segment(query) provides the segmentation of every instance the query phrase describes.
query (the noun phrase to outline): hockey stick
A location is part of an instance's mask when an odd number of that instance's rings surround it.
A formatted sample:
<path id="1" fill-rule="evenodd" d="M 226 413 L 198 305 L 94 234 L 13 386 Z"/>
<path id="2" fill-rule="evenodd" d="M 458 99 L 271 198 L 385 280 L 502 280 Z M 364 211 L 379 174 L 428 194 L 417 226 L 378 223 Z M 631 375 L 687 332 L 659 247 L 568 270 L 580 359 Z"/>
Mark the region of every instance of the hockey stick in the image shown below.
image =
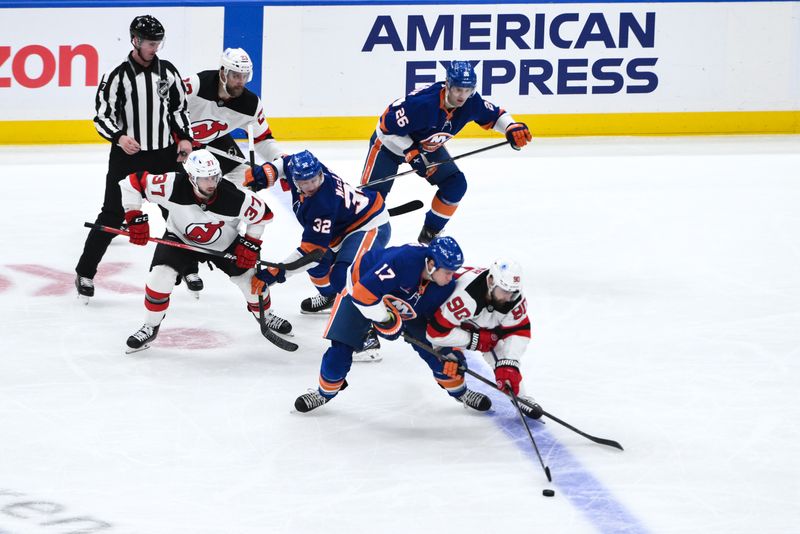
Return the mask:
<path id="1" fill-rule="evenodd" d="M 424 206 L 423 202 L 419 200 L 413 200 L 403 204 L 390 208 L 387 210 L 390 217 L 401 215 L 420 209 Z"/>
<path id="2" fill-rule="evenodd" d="M 265 308 L 263 293 L 259 291 L 258 296 L 258 320 L 261 333 L 267 340 L 282 349 L 292 352 L 298 349 L 298 345 L 291 342 L 280 337 L 268 327 L 266 323 Z M 247 128 L 249 155 L 249 164 L 252 170 L 255 166 L 255 157 L 253 139 L 253 129 L 252 124 L 248 124 Z M 260 262 L 260 248 L 258 254 L 258 259 Z M 257 272 L 260 268 L 260 263 L 257 267 Z"/>
<path id="3" fill-rule="evenodd" d="M 596 443 L 616 448 L 620 450 L 624 450 L 622 446 L 616 441 L 608 439 L 596 437 L 582 431 L 551 414 L 544 410 L 542 410 L 543 415 L 582 436 Z M 432 354 L 441 361 L 447 361 L 447 359 L 433 347 L 420 341 L 404 332 L 403 336 L 405 340 Z M 475 372 L 468 368 L 463 368 L 464 372 L 496 390 L 509 396 L 507 392 L 501 390 L 497 387 L 496 383 Z M 535 409 L 533 404 L 524 399 L 518 399 L 518 402 L 527 406 L 532 409 Z"/>
<path id="4" fill-rule="evenodd" d="M 297 269 L 311 263 L 318 262 L 325 253 L 320 250 L 315 250 L 293 261 L 286 263 L 272 262 L 261 260 L 256 261 L 258 265 L 264 265 L 290 271 Z M 224 258 L 235 262 L 237 257 L 233 254 L 198 247 L 180 242 L 151 237 L 147 241 L 174 247 Z M 115 228 L 93 223 L 85 222 L 84 226 L 88 228 L 124 236 L 129 236 L 128 232 Z"/>
<path id="5" fill-rule="evenodd" d="M 235 162 L 242 164 L 249 164 L 248 160 L 237 155 L 231 154 L 227 152 L 209 145 L 206 145 L 204 148 L 213 154 L 220 156 Z"/>
<path id="6" fill-rule="evenodd" d="M 502 146 L 508 145 L 509 141 L 508 140 L 485 147 L 461 154 L 444 161 L 433 163 L 427 166 L 427 169 L 433 169 L 437 167 L 457 160 L 469 156 L 493 149 Z M 390 181 L 402 176 L 417 172 L 414 168 L 392 175 L 358 186 L 359 189 L 372 186 Z"/>
<path id="7" fill-rule="evenodd" d="M 552 479 L 549 467 L 545 465 L 539 450 L 526 419 L 520 407 L 519 400 L 510 383 L 507 379 L 506 384 L 512 403 L 515 407 L 524 426 L 528 434 L 534 449 L 546 476 L 549 482 L 552 482 Z M 499 361 L 493 348 L 491 352 L 495 362 Z"/>

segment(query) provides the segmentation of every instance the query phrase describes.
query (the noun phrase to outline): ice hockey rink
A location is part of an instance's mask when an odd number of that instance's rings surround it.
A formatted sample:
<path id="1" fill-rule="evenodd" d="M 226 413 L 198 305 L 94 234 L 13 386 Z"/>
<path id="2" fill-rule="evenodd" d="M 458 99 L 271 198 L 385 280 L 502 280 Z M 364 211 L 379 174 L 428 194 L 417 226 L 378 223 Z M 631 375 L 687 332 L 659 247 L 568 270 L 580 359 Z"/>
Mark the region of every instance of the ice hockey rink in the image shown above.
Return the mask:
<path id="1" fill-rule="evenodd" d="M 124 342 L 143 322 L 143 288 L 153 246 L 137 247 L 118 237 L 110 247 L 96 279 L 96 295 L 86 307 L 75 298 L 74 269 L 86 235 L 83 221 L 93 221 L 101 204 L 109 145 L 0 148 L 4 206 L 0 214 L 0 333 L 0 534 L 100 532 L 118 534 L 407 533 L 789 533 L 800 525 L 800 431 L 800 136 L 540 139 L 519 154 L 505 147 L 460 160 L 470 188 L 447 232 L 461 243 L 468 265 L 484 266 L 500 255 L 522 262 L 534 337 L 521 365 L 528 389 L 548 412 L 592 435 L 621 442 L 624 452 L 596 444 L 548 419 L 530 425 L 554 481 L 549 484 L 510 400 L 490 391 L 495 408 L 486 415 L 465 409 L 439 389 L 426 366 L 403 341 L 385 342 L 382 363 L 355 364 L 348 378 L 350 387 L 329 404 L 309 414 L 293 413 L 294 398 L 316 385 L 327 317 L 300 315 L 299 302 L 314 291 L 304 274 L 272 288 L 275 310 L 293 323 L 300 351 L 282 352 L 262 338 L 238 291 L 220 271 L 200 266 L 206 287 L 198 301 L 179 285 L 158 339 L 149 350 L 125 356 Z M 366 142 L 312 143 L 286 142 L 288 152 L 308 148 L 342 177 L 355 184 L 367 149 Z M 277 215 L 265 233 L 262 256 L 281 261 L 298 243 L 300 229 L 281 195 L 262 192 Z M 435 190 L 414 174 L 399 178 L 387 204 L 394 206 L 416 198 L 428 203 Z M 423 210 L 392 218 L 394 245 L 415 240 L 425 215 Z M 453 156 L 491 143 L 492 139 L 449 142 Z M 491 378 L 487 365 L 472 356 L 471 369 Z M 164 227 L 156 211 L 149 209 L 154 236 Z"/>

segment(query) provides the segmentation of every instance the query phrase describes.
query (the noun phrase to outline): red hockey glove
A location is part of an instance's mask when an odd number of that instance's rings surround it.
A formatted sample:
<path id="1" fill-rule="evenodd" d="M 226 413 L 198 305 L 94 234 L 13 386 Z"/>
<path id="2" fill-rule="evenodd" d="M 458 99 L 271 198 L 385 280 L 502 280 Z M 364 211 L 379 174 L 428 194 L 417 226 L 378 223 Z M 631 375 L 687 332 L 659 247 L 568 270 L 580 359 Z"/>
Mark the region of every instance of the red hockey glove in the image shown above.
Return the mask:
<path id="1" fill-rule="evenodd" d="M 516 396 L 519 392 L 519 385 L 522 379 L 519 368 L 519 364 L 516 360 L 504 359 L 498 361 L 495 368 L 495 377 L 498 388 L 502 391 L 508 391 L 508 386 L 507 382 L 511 384 L 511 388 Z"/>
<path id="2" fill-rule="evenodd" d="M 467 363 L 462 351 L 456 347 L 452 349 L 445 349 L 441 351 L 441 355 L 447 360 L 443 364 L 443 368 L 442 373 L 452 378 L 463 377 L 464 373 L 467 368 Z"/>
<path id="3" fill-rule="evenodd" d="M 508 141 L 513 149 L 519 150 L 529 142 L 532 140 L 532 136 L 527 126 L 523 123 L 512 123 L 507 128 L 505 134 Z"/>
<path id="4" fill-rule="evenodd" d="M 260 166 L 256 166 L 252 168 L 246 168 L 245 175 L 244 186 L 249 188 L 254 191 L 258 191 L 273 186 L 278 178 L 278 171 L 276 166 L 268 162 Z"/>
<path id="5" fill-rule="evenodd" d="M 467 349 L 481 352 L 489 352 L 495 347 L 499 339 L 497 335 L 492 330 L 484 329 L 480 329 L 472 332 L 471 335 L 472 337 Z"/>
<path id="6" fill-rule="evenodd" d="M 239 236 L 237 242 L 234 252 L 237 258 L 236 261 L 236 266 L 243 269 L 248 269 L 253 268 L 256 264 L 260 250 L 260 246 L 262 241 L 253 237 L 245 235 L 245 236 Z"/>
<path id="7" fill-rule="evenodd" d="M 132 210 L 125 213 L 125 220 L 128 225 L 129 240 L 132 244 L 139 245 L 146 245 L 150 236 L 149 229 L 148 215 L 139 210 Z"/>
<path id="8" fill-rule="evenodd" d="M 427 167 L 427 163 L 423 155 L 415 145 L 413 145 L 404 152 L 406 161 L 415 171 L 420 177 L 426 178 L 430 176 L 436 171 L 436 167 L 429 169 Z"/>

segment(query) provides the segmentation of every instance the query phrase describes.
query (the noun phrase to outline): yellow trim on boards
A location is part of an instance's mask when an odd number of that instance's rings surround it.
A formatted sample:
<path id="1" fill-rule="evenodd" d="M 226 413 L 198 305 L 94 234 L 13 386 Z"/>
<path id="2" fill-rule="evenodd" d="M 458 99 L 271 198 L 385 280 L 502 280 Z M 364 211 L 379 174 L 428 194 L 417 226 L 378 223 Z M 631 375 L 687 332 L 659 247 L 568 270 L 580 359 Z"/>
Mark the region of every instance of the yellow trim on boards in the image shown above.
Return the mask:
<path id="1" fill-rule="evenodd" d="M 514 115 L 516 120 L 527 123 L 535 137 L 645 135 L 793 134 L 800 134 L 800 110 L 785 111 L 725 112 L 637 113 L 590 114 L 556 114 Z M 378 122 L 376 117 L 363 117 L 268 118 L 272 130 L 277 140 L 368 140 Z M 97 133 L 91 120 L 65 120 L 61 121 L 0 121 L 0 145 L 98 143 L 105 142 Z M 484 130 L 471 123 L 458 136 L 464 138 L 497 137 L 498 132 Z"/>

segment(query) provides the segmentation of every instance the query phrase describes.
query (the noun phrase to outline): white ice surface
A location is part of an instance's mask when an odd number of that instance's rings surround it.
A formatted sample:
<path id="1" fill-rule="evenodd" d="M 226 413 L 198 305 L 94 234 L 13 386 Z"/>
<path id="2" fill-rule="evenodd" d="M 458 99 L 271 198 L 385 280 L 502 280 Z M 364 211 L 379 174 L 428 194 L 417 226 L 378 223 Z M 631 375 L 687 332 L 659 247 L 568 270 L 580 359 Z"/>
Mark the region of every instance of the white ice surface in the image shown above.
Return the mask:
<path id="1" fill-rule="evenodd" d="M 518 154 L 504 147 L 460 161 L 470 188 L 447 232 L 460 241 L 470 265 L 485 265 L 498 255 L 511 255 L 523 263 L 534 337 L 522 368 L 529 388 L 546 410 L 586 432 L 621 442 L 624 452 L 597 445 L 551 421 L 531 425 L 554 481 L 549 485 L 510 404 L 497 396 L 493 415 L 467 411 L 439 390 L 422 361 L 402 341 L 386 344 L 383 363 L 353 365 L 349 389 L 321 409 L 306 415 L 291 412 L 294 398 L 316 384 L 325 318 L 299 315 L 299 301 L 314 293 L 307 277 L 299 276 L 272 290 L 276 310 L 293 322 L 301 349 L 293 355 L 279 351 L 261 337 L 236 288 L 218 271 L 200 270 L 207 286 L 198 302 L 178 286 L 158 340 L 150 350 L 126 357 L 123 341 L 143 323 L 142 290 L 152 251 L 117 238 L 108 250 L 91 304 L 82 307 L 74 296 L 73 272 L 87 232 L 81 223 L 94 220 L 102 199 L 108 146 L 0 148 L 3 208 L 0 212 L 0 533 L 96 532 L 162 534 L 536 532 L 795 533 L 800 523 L 800 424 L 800 136 L 771 137 L 541 140 Z M 289 151 L 308 147 L 343 176 L 355 182 L 368 146 L 363 143 L 283 143 Z M 296 245 L 300 230 L 284 204 L 266 194 L 278 216 L 265 235 L 264 257 L 281 259 Z M 427 203 L 435 190 L 412 174 L 399 179 L 388 205 L 419 198 Z M 416 239 L 424 211 L 394 218 L 392 245 Z M 448 145 L 454 155 L 488 143 L 456 140 Z M 554 499 L 540 495 L 546 486 L 557 490 Z M 491 377 L 490 370 L 475 363 L 474 369 Z"/>

